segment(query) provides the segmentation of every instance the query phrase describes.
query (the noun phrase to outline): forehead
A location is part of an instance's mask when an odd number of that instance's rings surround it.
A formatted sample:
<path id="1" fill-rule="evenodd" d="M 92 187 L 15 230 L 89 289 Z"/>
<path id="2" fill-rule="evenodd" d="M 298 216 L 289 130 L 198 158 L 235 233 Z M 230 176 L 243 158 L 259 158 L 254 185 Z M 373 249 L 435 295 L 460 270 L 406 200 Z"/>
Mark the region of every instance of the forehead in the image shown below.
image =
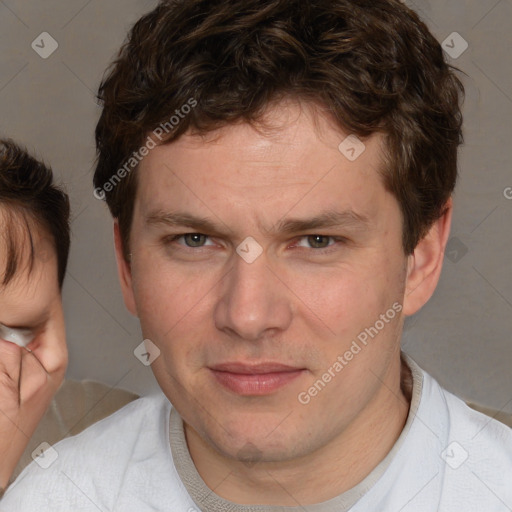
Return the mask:
<path id="1" fill-rule="evenodd" d="M 320 202 L 331 202 L 325 208 L 333 209 L 338 205 L 343 208 L 355 209 L 355 194 L 368 196 L 363 207 L 371 209 L 375 206 L 374 195 L 386 193 L 379 173 L 383 166 L 383 138 L 381 134 L 374 134 L 363 141 L 353 137 L 349 140 L 361 145 L 355 150 L 365 149 L 355 160 L 347 158 L 351 153 L 344 153 L 347 137 L 351 134 L 344 131 L 322 110 L 311 105 L 279 104 L 263 118 L 263 125 L 252 126 L 246 123 L 230 125 L 205 135 L 185 134 L 173 143 L 157 147 L 144 159 L 139 169 L 136 208 L 143 215 L 149 215 L 150 210 L 169 208 L 170 203 L 181 202 L 180 206 L 193 205 L 205 215 L 228 210 L 239 213 L 258 208 L 262 217 L 283 214 L 288 208 L 303 209 Z"/>
<path id="2" fill-rule="evenodd" d="M 0 314 L 4 315 L 11 309 L 31 309 L 43 306 L 58 289 L 57 262 L 55 250 L 45 230 L 27 216 L 4 205 L 0 210 L 0 285 Z"/>
<path id="3" fill-rule="evenodd" d="M 0 208 L 0 283 L 6 285 L 17 276 L 30 273 L 34 263 L 34 257 L 35 245 L 40 237 L 34 221 L 23 209 L 17 206 L 15 207 L 4 203 Z"/>

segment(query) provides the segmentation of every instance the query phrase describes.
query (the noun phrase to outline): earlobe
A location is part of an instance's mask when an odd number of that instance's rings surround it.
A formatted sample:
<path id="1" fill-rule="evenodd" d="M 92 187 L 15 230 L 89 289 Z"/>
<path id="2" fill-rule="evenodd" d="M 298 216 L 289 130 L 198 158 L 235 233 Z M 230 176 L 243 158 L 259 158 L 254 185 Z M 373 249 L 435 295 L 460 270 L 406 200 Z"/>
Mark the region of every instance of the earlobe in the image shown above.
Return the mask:
<path id="1" fill-rule="evenodd" d="M 118 275 L 125 304 L 126 307 L 133 316 L 138 316 L 136 304 L 133 292 L 133 285 L 131 265 L 126 260 L 124 256 L 124 249 L 118 221 L 117 218 L 114 222 L 114 241 L 116 258 L 118 271 Z"/>
<path id="2" fill-rule="evenodd" d="M 415 314 L 432 296 L 438 283 L 441 273 L 444 258 L 444 254 L 450 231 L 453 206 L 451 197 L 446 203 L 443 215 L 433 224 L 428 232 L 417 245 L 412 255 L 408 256 L 408 265 L 406 285 L 404 300 L 404 315 L 409 316 Z"/>

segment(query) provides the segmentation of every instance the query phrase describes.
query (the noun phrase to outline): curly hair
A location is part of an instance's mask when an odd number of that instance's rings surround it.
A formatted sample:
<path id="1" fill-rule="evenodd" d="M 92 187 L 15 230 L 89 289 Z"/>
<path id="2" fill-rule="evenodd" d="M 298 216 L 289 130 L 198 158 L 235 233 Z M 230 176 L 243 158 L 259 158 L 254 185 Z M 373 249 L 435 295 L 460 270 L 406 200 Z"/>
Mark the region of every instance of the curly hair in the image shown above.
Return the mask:
<path id="1" fill-rule="evenodd" d="M 363 138 L 379 131 L 385 135 L 385 164 L 381 172 L 385 187 L 397 198 L 403 216 L 403 249 L 409 255 L 431 226 L 442 214 L 455 186 L 457 175 L 457 150 L 462 141 L 461 101 L 464 89 L 454 70 L 445 60 L 441 46 L 415 12 L 397 0 L 166 0 L 135 24 L 100 86 L 98 96 L 103 108 L 96 130 L 97 158 L 94 185 L 119 223 L 126 256 L 137 185 L 137 161 L 132 159 L 133 173 L 125 166 L 150 133 L 193 101 L 193 108 L 167 131 L 163 143 L 170 143 L 186 132 L 205 133 L 235 122 L 258 123 L 270 103 L 288 97 L 316 104 L 327 110 L 340 128 Z M 111 183 L 116 173 L 124 178 Z"/>
<path id="2" fill-rule="evenodd" d="M 19 242 L 25 235 L 30 245 L 29 264 L 31 270 L 34 263 L 33 229 L 38 230 L 42 229 L 51 236 L 57 257 L 59 287 L 63 286 L 70 246 L 70 228 L 69 224 L 70 204 L 67 194 L 54 184 L 52 170 L 41 162 L 32 157 L 25 150 L 10 139 L 0 139 L 0 217 L 2 221 L 0 237 L 6 249 L 6 259 L 0 280 L 0 284 L 6 285 L 13 279 L 23 257 L 20 252 L 20 248 L 25 246 Z"/>

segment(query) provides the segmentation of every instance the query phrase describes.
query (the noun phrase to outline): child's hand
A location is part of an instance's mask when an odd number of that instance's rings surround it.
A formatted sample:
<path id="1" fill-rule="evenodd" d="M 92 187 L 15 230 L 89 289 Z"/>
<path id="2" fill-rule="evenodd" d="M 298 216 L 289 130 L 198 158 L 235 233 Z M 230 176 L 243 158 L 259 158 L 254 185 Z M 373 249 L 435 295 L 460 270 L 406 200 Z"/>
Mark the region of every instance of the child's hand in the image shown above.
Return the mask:
<path id="1" fill-rule="evenodd" d="M 36 330 L 34 339 L 25 349 L 13 343 L 0 339 L 0 488 L 6 489 L 10 477 L 38 424 L 63 380 L 68 360 L 62 307 L 59 300 L 55 305 L 47 322 Z"/>

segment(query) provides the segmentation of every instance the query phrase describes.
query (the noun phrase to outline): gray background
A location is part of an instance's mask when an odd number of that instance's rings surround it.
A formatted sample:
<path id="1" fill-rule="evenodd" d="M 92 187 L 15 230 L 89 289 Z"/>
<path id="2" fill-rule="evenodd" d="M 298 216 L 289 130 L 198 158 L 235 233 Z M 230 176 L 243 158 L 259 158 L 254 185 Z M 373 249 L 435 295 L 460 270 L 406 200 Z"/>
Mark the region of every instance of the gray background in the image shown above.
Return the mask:
<path id="1" fill-rule="evenodd" d="M 153 0 L 0 0 L 0 135 L 14 137 L 50 164 L 71 195 L 73 210 L 73 240 L 69 271 L 63 292 L 70 354 L 68 378 L 96 380 L 144 394 L 156 388 L 152 373 L 135 358 L 132 351 L 142 342 L 138 322 L 125 311 L 117 280 L 111 230 L 111 221 L 105 205 L 93 197 L 91 181 L 94 158 L 93 132 L 99 111 L 95 101 L 95 91 L 105 68 L 121 44 L 130 25 L 157 2 Z M 460 179 L 455 200 L 455 218 L 441 283 L 429 304 L 407 322 L 403 347 L 448 389 L 467 399 L 512 413 L 512 275 L 511 268 L 512 184 L 512 124 L 512 0 L 418 0 L 406 2 L 418 11 L 441 43 L 445 39 L 451 53 L 462 50 L 462 40 L 449 35 L 456 31 L 469 45 L 466 51 L 451 61 L 468 75 L 464 79 L 467 92 L 465 107 L 465 144 L 460 156 Z M 30 45 L 46 31 L 59 43 L 56 52 L 43 60 Z"/>

